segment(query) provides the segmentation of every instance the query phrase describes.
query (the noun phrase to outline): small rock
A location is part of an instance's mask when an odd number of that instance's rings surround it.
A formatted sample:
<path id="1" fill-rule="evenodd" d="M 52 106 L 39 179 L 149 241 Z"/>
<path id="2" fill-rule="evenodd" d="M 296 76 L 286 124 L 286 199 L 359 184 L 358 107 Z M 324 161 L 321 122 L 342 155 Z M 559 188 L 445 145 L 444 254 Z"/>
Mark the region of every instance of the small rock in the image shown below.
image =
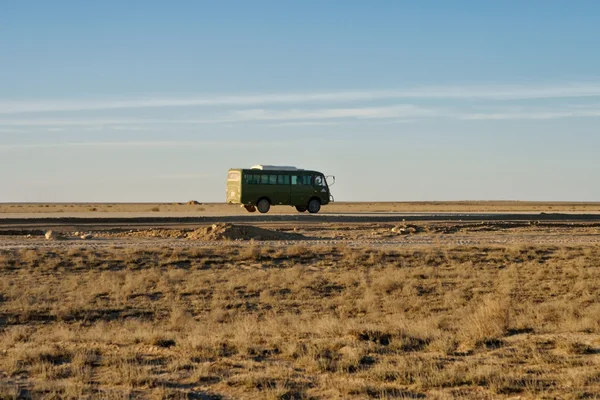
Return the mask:
<path id="1" fill-rule="evenodd" d="M 32 236 L 33 235 L 30 234 L 26 235 L 26 238 L 31 238 Z"/>
<path id="2" fill-rule="evenodd" d="M 86 233 L 88 234 L 84 234 L 79 237 L 84 240 L 91 239 L 93 237 L 92 234 Z"/>
<path id="3" fill-rule="evenodd" d="M 57 234 L 51 230 L 48 230 L 45 234 L 45 238 L 48 240 L 53 240 L 57 238 Z"/>
<path id="4" fill-rule="evenodd" d="M 80 236 L 81 234 L 81 233 L 77 231 L 72 234 L 75 236 Z"/>

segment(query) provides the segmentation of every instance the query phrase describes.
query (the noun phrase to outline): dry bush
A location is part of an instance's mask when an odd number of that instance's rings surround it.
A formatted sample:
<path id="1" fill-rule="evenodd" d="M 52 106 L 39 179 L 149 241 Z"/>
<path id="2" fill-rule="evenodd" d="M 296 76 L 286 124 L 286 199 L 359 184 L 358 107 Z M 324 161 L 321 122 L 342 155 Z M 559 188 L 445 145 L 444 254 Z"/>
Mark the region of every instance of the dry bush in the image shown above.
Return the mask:
<path id="1" fill-rule="evenodd" d="M 505 336 L 509 329 L 510 323 L 511 306 L 509 301 L 495 298 L 486 298 L 481 304 L 477 305 L 474 311 L 466 316 L 464 322 L 461 326 L 460 330 L 459 337 L 473 345 L 482 345 L 496 341 Z"/>

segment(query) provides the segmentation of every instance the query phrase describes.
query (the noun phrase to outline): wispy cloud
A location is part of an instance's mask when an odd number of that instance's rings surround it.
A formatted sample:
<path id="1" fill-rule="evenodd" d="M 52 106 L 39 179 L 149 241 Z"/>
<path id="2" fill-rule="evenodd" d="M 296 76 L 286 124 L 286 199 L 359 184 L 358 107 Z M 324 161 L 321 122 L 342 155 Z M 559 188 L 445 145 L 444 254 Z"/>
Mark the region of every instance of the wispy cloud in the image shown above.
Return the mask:
<path id="1" fill-rule="evenodd" d="M 20 127 L 53 126 L 67 127 L 92 126 L 90 127 L 110 126 L 114 129 L 132 129 L 131 126 L 174 125 L 172 124 L 187 125 L 230 123 L 257 121 L 282 121 L 319 120 L 353 118 L 375 119 L 382 118 L 422 117 L 438 115 L 440 111 L 404 104 L 381 107 L 326 108 L 312 109 L 254 109 L 227 111 L 212 116 L 189 119 L 184 118 L 180 119 L 173 118 L 169 119 L 141 118 L 132 119 L 98 118 L 36 118 L 0 119 L 0 126 L 16 126 Z"/>
<path id="2" fill-rule="evenodd" d="M 43 148 L 89 148 L 112 147 L 170 147 L 174 146 L 179 147 L 200 145 L 202 142 L 168 141 L 131 141 L 129 142 L 73 142 L 51 143 L 36 143 L 14 144 L 0 144 L 0 150 L 30 149 Z"/>
<path id="3" fill-rule="evenodd" d="M 320 108 L 268 109 L 264 108 L 226 111 L 215 115 L 188 119 L 166 118 L 162 119 L 150 118 L 121 119 L 111 118 L 36 118 L 0 119 L 0 134 L 5 127 L 7 132 L 30 128 L 45 128 L 49 132 L 71 129 L 95 131 L 95 130 L 138 131 L 164 129 L 169 126 L 220 125 L 220 127 L 251 123 L 277 127 L 333 125 L 361 122 L 366 123 L 382 122 L 389 123 L 403 123 L 429 119 L 480 120 L 533 120 L 600 117 L 600 105 L 570 105 L 562 106 L 550 105 L 546 106 L 492 107 L 487 108 L 462 106 L 448 107 L 425 107 L 408 104 L 397 104 L 388 106 L 372 107 L 350 107 L 342 108 L 328 107 Z"/>
<path id="4" fill-rule="evenodd" d="M 5 133 L 21 133 L 25 131 L 23 129 L 15 128 L 0 128 L 0 134 Z"/>
<path id="5" fill-rule="evenodd" d="M 233 119 L 245 121 L 284 120 L 304 120 L 311 119 L 315 120 L 324 119 L 359 118 L 369 119 L 386 118 L 417 117 L 431 117 L 439 115 L 439 110 L 431 109 L 410 105 L 398 105 L 383 107 L 366 107 L 344 108 L 306 109 L 275 110 L 261 109 L 257 109 L 237 111 L 233 114 Z"/>
<path id="6" fill-rule="evenodd" d="M 436 118 L 441 119 L 470 120 L 531 120 L 575 118 L 600 117 L 600 106 L 595 107 L 566 107 L 560 108 L 555 106 L 541 107 L 520 107 L 512 109 L 501 108 L 475 112 L 469 107 L 426 108 L 409 105 L 399 105 L 386 107 L 334 108 L 311 110 L 294 109 L 290 110 L 270 110 L 260 109 L 235 112 L 232 119 L 238 121 L 292 121 L 278 124 L 298 124 L 302 125 L 321 124 L 325 122 L 338 121 L 333 123 L 352 120 L 360 120 L 372 122 L 401 123 L 414 122 L 419 120 Z"/>
<path id="7" fill-rule="evenodd" d="M 37 149 L 60 148 L 96 148 L 100 149 L 105 148 L 163 148 L 167 147 L 176 148 L 188 148 L 192 147 L 201 148 L 211 148 L 222 147 L 226 148 L 237 147 L 242 147 L 246 148 L 253 147 L 257 147 L 289 145 L 291 141 L 271 141 L 267 142 L 247 141 L 178 141 L 174 140 L 170 141 L 142 141 L 102 142 L 74 142 L 46 143 L 28 143 L 0 144 L 0 150 L 18 150 Z"/>
<path id="8" fill-rule="evenodd" d="M 336 126 L 344 123 L 340 121 L 325 121 L 321 120 L 319 121 L 302 121 L 282 122 L 270 123 L 265 126 L 270 127 L 277 128 L 284 127 L 295 127 L 318 126 Z"/>
<path id="9" fill-rule="evenodd" d="M 587 110 L 581 109 L 579 110 L 555 110 L 539 111 L 505 112 L 470 113 L 465 113 L 460 115 L 459 118 L 465 120 L 543 120 L 554 119 L 575 118 L 600 117 L 600 109 L 593 110 L 592 109 Z"/>
<path id="10" fill-rule="evenodd" d="M 568 84 L 540 85 L 477 85 L 416 87 L 385 90 L 346 90 L 323 92 L 306 92 L 259 94 L 221 95 L 186 96 L 155 96 L 139 98 L 92 99 L 75 99 L 69 100 L 59 99 L 37 100 L 0 100 L 0 114 L 34 113 L 47 112 L 64 112 L 100 110 L 133 109 L 179 107 L 259 106 L 266 105 L 342 103 L 346 102 L 413 99 L 458 99 L 491 100 L 545 99 L 558 98 L 600 97 L 600 83 L 572 83 Z"/>
<path id="11" fill-rule="evenodd" d="M 173 118 L 169 119 L 143 118 L 130 119 L 126 118 L 121 119 L 115 118 L 81 118 L 66 117 L 62 118 L 38 118 L 16 119 L 0 119 L 0 126 L 72 126 L 76 127 L 81 126 L 110 126 L 123 128 L 124 126 L 139 125 L 137 126 L 146 125 L 177 124 L 203 124 L 227 122 L 231 122 L 233 118 L 208 118 L 186 119 L 177 119 Z"/>

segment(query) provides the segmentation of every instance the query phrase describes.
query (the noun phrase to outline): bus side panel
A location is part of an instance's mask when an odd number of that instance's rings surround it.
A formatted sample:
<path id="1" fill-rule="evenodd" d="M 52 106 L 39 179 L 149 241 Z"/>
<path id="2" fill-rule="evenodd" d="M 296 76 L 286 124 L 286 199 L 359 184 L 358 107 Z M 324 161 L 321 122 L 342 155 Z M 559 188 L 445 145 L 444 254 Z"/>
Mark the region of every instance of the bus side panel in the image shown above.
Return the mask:
<path id="1" fill-rule="evenodd" d="M 243 186 L 241 200 L 243 204 L 256 204 L 260 198 L 265 197 L 269 199 L 272 205 L 290 205 L 290 184 L 256 184 L 244 183 Z M 272 174 L 260 174 L 263 175 L 274 175 Z"/>
<path id="2" fill-rule="evenodd" d="M 242 196 L 242 204 L 249 204 L 256 205 L 257 201 L 261 196 L 261 187 L 264 185 L 251 184 L 247 183 L 243 185 Z"/>
<path id="3" fill-rule="evenodd" d="M 323 175 L 319 172 L 307 171 L 288 173 L 280 171 L 277 173 L 259 173 L 244 171 L 238 187 L 236 190 L 232 182 L 228 182 L 228 202 L 230 197 L 238 202 L 247 205 L 255 205 L 261 198 L 265 197 L 269 199 L 272 205 L 281 205 L 306 206 L 311 198 L 318 197 L 323 205 L 328 204 L 330 199 L 329 194 L 330 192 Z M 317 183 L 319 176 L 325 184 Z M 237 189 L 239 199 L 235 197 Z M 257 181 L 257 176 L 261 176 Z M 253 183 L 259 181 L 262 183 Z"/>
<path id="4" fill-rule="evenodd" d="M 257 201 L 260 196 L 260 185 L 252 184 L 248 182 L 247 176 L 249 172 L 245 170 L 242 173 L 241 197 L 241 203 L 245 205 L 256 205 Z"/>
<path id="5" fill-rule="evenodd" d="M 272 205 L 276 205 L 289 204 L 289 185 L 282 185 L 256 184 L 246 185 L 247 189 L 244 192 L 244 203 L 247 204 L 250 202 L 255 205 L 261 197 L 265 197 L 269 199 Z"/>

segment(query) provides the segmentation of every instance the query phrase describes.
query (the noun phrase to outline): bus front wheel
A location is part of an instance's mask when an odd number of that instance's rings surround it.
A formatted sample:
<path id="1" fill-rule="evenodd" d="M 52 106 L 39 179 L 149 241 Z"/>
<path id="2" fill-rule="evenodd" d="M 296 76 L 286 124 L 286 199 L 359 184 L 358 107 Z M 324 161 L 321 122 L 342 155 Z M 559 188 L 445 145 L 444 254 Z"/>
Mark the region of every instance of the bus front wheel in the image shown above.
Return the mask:
<path id="1" fill-rule="evenodd" d="M 317 213 L 319 212 L 321 207 L 321 203 L 318 199 L 314 198 L 309 201 L 307 208 L 310 213 Z"/>
<path id="2" fill-rule="evenodd" d="M 305 212 L 307 209 L 307 207 L 305 206 L 295 206 L 296 210 L 299 212 Z"/>
<path id="3" fill-rule="evenodd" d="M 266 213 L 269 211 L 270 207 L 270 201 L 265 198 L 263 198 L 259 200 L 257 204 L 257 208 L 260 213 Z"/>

